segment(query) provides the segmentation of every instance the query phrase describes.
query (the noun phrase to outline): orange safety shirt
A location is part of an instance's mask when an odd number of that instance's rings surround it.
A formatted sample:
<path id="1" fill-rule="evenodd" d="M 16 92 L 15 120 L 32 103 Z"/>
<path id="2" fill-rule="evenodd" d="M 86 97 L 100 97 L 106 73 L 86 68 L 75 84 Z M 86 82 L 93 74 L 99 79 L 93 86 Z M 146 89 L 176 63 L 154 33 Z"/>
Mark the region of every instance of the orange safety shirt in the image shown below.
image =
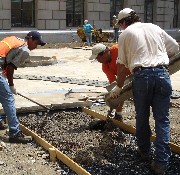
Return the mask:
<path id="1" fill-rule="evenodd" d="M 0 42 L 0 57 L 1 57 L 5 58 L 11 49 L 14 49 L 19 47 L 25 44 L 26 43 L 22 40 L 14 36 L 10 36 L 5 38 L 1 41 Z"/>
<path id="2" fill-rule="evenodd" d="M 106 75 L 109 81 L 109 83 L 111 83 L 116 80 L 117 72 L 117 66 L 116 62 L 118 54 L 118 44 L 114 45 L 111 47 L 109 49 L 111 53 L 111 62 L 109 63 L 102 63 L 102 69 L 103 71 Z"/>
<path id="3" fill-rule="evenodd" d="M 118 56 L 118 44 L 117 44 L 115 45 L 114 45 L 111 47 L 109 49 L 111 53 L 111 62 L 109 63 L 102 63 L 102 69 L 103 71 L 106 75 L 109 81 L 109 83 L 113 83 L 111 82 L 116 81 L 117 71 L 117 65 L 116 61 Z M 127 76 L 131 74 L 131 73 L 128 68 L 126 72 Z"/>

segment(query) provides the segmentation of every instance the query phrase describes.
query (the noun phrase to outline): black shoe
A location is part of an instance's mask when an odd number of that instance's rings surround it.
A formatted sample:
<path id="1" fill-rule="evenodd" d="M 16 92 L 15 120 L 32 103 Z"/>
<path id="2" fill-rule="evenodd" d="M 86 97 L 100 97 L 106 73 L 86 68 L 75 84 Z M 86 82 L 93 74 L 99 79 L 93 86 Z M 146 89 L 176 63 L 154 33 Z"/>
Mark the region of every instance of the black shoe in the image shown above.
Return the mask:
<path id="1" fill-rule="evenodd" d="M 142 161 L 149 161 L 150 160 L 150 156 L 149 152 L 145 152 L 141 151 L 138 147 L 137 151 Z"/>
<path id="2" fill-rule="evenodd" d="M 122 115 L 115 113 L 113 120 L 114 119 L 119 121 L 123 121 L 123 119 Z"/>
<path id="3" fill-rule="evenodd" d="M 10 136 L 9 138 L 9 142 L 12 143 L 24 143 L 22 144 L 30 143 L 32 140 L 32 138 L 28 136 L 29 137 L 25 137 L 25 136 L 22 132 L 21 130 L 20 132 L 19 132 L 14 136 Z"/>
<path id="4" fill-rule="evenodd" d="M 0 130 L 6 130 L 8 127 L 8 125 L 6 125 L 2 122 L 0 122 Z"/>
<path id="5" fill-rule="evenodd" d="M 151 166 L 152 171 L 153 170 L 156 175 L 165 175 L 166 168 L 161 165 L 158 163 L 154 161 L 152 161 Z"/>

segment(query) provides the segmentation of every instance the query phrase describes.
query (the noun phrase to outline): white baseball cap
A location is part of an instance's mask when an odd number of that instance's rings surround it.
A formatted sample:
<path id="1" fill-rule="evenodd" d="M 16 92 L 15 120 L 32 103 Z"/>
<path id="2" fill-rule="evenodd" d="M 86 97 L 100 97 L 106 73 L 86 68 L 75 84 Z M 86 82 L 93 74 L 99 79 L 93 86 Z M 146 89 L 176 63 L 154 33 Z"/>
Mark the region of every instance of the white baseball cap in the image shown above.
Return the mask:
<path id="1" fill-rule="evenodd" d="M 118 19 L 119 21 L 123 19 L 124 18 L 126 18 L 130 16 L 132 14 L 129 14 L 135 10 L 133 10 L 129 8 L 124 8 L 124 9 L 120 11 L 118 15 Z"/>
<path id="2" fill-rule="evenodd" d="M 114 18 L 116 18 L 116 15 L 113 15 Z"/>
<path id="3" fill-rule="evenodd" d="M 84 20 L 84 23 L 87 24 L 88 22 L 88 20 Z"/>
<path id="4" fill-rule="evenodd" d="M 89 60 L 93 60 L 97 58 L 98 54 L 104 51 L 104 49 L 105 51 L 107 47 L 103 44 L 99 43 L 100 44 L 95 44 L 97 45 L 93 46 L 92 50 L 92 54 L 90 58 L 89 59 Z"/>

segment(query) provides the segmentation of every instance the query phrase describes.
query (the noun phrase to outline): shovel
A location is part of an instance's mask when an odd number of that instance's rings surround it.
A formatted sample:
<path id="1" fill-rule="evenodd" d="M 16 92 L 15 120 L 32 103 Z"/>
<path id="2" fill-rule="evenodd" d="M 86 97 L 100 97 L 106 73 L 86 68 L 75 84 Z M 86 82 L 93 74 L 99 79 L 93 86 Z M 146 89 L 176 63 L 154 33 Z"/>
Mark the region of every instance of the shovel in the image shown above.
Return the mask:
<path id="1" fill-rule="evenodd" d="M 39 103 L 21 94 L 22 93 L 17 92 L 17 96 L 18 95 L 36 104 L 42 107 L 47 110 L 48 113 L 51 109 L 52 108 L 46 107 L 46 106 Z"/>

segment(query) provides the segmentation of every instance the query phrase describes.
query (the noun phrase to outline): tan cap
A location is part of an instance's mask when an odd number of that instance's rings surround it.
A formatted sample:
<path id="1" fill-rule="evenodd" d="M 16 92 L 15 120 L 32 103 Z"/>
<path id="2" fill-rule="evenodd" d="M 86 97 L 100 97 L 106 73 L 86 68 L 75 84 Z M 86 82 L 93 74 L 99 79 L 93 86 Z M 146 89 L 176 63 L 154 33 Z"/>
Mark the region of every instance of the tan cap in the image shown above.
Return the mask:
<path id="1" fill-rule="evenodd" d="M 129 14 L 133 11 L 135 11 L 129 8 L 124 8 L 124 9 L 120 11 L 118 15 L 118 19 L 119 21 L 123 19 L 124 18 L 126 18 L 130 16 L 132 14 Z"/>
<path id="2" fill-rule="evenodd" d="M 98 54 L 104 51 L 105 49 L 106 51 L 106 46 L 104 44 L 98 43 L 100 44 L 95 44 L 97 45 L 93 46 L 92 50 L 92 54 L 90 58 L 89 59 L 89 60 L 93 60 L 97 58 Z"/>

